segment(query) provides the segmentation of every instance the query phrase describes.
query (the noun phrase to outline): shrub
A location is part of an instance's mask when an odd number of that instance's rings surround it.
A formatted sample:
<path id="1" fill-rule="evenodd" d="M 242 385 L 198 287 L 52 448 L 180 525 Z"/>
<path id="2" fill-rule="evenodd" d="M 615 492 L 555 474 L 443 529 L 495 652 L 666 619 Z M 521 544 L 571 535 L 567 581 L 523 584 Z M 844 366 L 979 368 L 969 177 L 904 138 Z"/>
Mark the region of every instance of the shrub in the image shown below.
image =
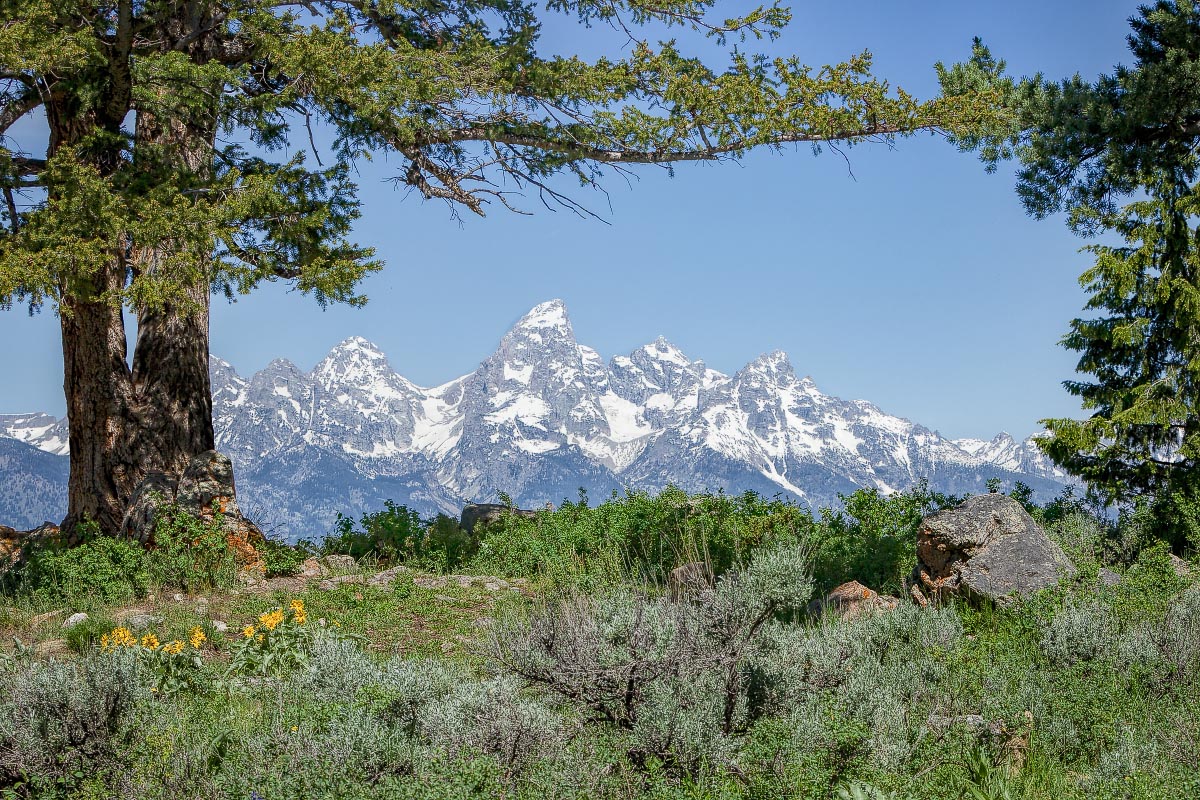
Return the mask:
<path id="1" fill-rule="evenodd" d="M 750 661 L 761 645 L 763 633 L 778 612 L 802 604 L 811 592 L 807 561 L 801 549 L 778 547 L 762 551 L 745 568 L 722 575 L 713 590 L 704 591 L 693 603 L 617 589 L 592 599 L 576 595 L 534 610 L 528 622 L 494 626 L 489 653 L 505 671 L 566 700 L 594 719 L 633 733 L 640 761 L 652 757 L 692 773 L 704 762 L 720 760 L 724 737 L 747 728 L 752 718 Z M 678 709 L 670 708 L 671 697 L 682 699 Z"/>
<path id="2" fill-rule="evenodd" d="M 472 568 L 499 575 L 538 575 L 552 583 L 598 588 L 619 583 L 630 577 L 645 582 L 662 584 L 672 569 L 687 562 L 704 561 L 716 576 L 747 561 L 756 548 L 775 543 L 797 543 L 814 524 L 807 510 L 787 501 L 764 499 L 751 491 L 734 497 L 722 493 L 690 495 L 671 486 L 656 496 L 632 490 L 622 497 L 615 494 L 599 506 L 589 506 L 585 494 L 576 502 L 565 502 L 555 511 L 540 511 L 534 519 L 513 516 L 502 519 L 485 528 Z"/>
<path id="3" fill-rule="evenodd" d="M 958 504 L 961 498 L 930 490 L 924 481 L 912 489 L 883 496 L 875 489 L 863 489 L 841 497 L 844 507 L 838 510 L 822 509 L 819 525 L 813 529 L 809 543 L 813 557 L 813 574 L 818 593 L 823 594 L 843 582 L 856 580 L 883 593 L 901 594 L 903 581 L 915 566 L 916 535 L 922 518 L 932 512 Z"/>
<path id="4" fill-rule="evenodd" d="M 199 519 L 175 506 L 165 506 L 157 518 L 154 531 L 154 544 L 148 555 L 150 569 L 157 583 L 164 586 L 179 587 L 189 593 L 210 588 L 232 586 L 236 578 L 237 570 L 235 555 L 228 543 L 220 514 L 207 521 Z"/>
<path id="5" fill-rule="evenodd" d="M 1113 656 L 1117 640 L 1116 620 L 1110 608 L 1094 603 L 1079 605 L 1069 604 L 1057 613 L 1046 631 L 1041 643 L 1041 650 L 1055 666 L 1066 667 L 1082 661 L 1089 661 Z"/>
<path id="6" fill-rule="evenodd" d="M 265 539 L 257 548 L 263 563 L 265 577 L 286 577 L 298 574 L 302 563 L 311 555 L 311 551 L 304 545 L 291 545 L 271 539 Z"/>
<path id="7" fill-rule="evenodd" d="M 151 576 L 145 552 L 139 544 L 109 537 L 96 536 L 73 548 L 40 546 L 28 551 L 24 564 L 6 579 L 6 590 L 18 594 L 35 597 L 47 603 L 68 603 L 78 607 L 125 602 L 145 595 L 151 582 Z"/>
<path id="8" fill-rule="evenodd" d="M 388 500 L 384 510 L 363 515 L 357 525 L 352 518 L 339 514 L 335 526 L 336 534 L 325 539 L 319 547 L 324 554 L 344 554 L 359 559 L 370 554 L 386 562 L 414 560 L 423 554 L 425 534 L 424 524 L 416 512 Z"/>
<path id="9" fill-rule="evenodd" d="M 521 696 L 519 682 L 511 676 L 503 676 L 488 681 L 463 683 L 457 686 L 443 698 L 428 704 L 419 715 L 421 727 L 431 741 L 456 757 L 471 751 L 494 756 L 510 776 L 518 773 L 533 760 L 555 754 L 566 740 L 566 725 L 560 718 L 543 705 L 530 698 Z"/>
<path id="10" fill-rule="evenodd" d="M 0 787 L 24 783 L 32 790 L 45 789 L 51 785 L 70 786 L 83 777 L 116 769 L 124 749 L 135 734 L 136 706 L 140 694 L 137 661 L 126 653 L 92 655 L 74 663 L 29 661 L 0 675 Z"/>
<path id="11" fill-rule="evenodd" d="M 111 618 L 104 614 L 91 613 L 86 620 L 67 629 L 64 636 L 70 649 L 75 653 L 84 654 L 96 647 L 100 646 L 102 638 L 114 628 L 115 624 Z"/>

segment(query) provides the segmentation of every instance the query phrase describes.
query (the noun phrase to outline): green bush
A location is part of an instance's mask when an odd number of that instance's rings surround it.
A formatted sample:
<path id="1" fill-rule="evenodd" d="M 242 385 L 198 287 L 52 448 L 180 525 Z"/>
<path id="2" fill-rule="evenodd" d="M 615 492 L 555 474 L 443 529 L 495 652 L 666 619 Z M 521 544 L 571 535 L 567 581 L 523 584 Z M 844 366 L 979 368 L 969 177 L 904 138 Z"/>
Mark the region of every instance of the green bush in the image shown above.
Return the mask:
<path id="1" fill-rule="evenodd" d="M 4 589 L 11 594 L 34 597 L 48 604 L 66 603 L 78 608 L 125 602 L 144 596 L 152 582 L 152 575 L 146 552 L 136 543 L 98 535 L 73 548 L 40 546 L 28 551 L 23 565 L 5 576 Z"/>
<path id="2" fill-rule="evenodd" d="M 884 594 L 901 594 L 903 582 L 915 567 L 916 535 L 922 518 L 932 512 L 959 504 L 961 498 L 930 490 L 923 481 L 912 489 L 884 496 L 875 489 L 863 489 L 842 497 L 843 509 L 822 509 L 819 524 L 813 528 L 810 543 L 814 561 L 813 574 L 818 593 L 822 594 L 844 582 L 854 579 Z"/>
<path id="3" fill-rule="evenodd" d="M 734 497 L 722 493 L 690 495 L 671 486 L 656 496 L 634 490 L 621 497 L 615 494 L 601 505 L 591 506 L 583 493 L 577 502 L 565 502 L 555 511 L 539 511 L 535 519 L 513 516 L 502 519 L 486 527 L 471 569 L 500 575 L 523 576 L 537 575 L 554 582 L 596 587 L 621 582 L 629 578 L 661 585 L 674 567 L 699 560 L 708 564 L 716 576 L 747 561 L 756 547 L 781 542 L 798 543 L 814 525 L 809 511 L 787 501 L 764 499 L 751 491 Z"/>
<path id="4" fill-rule="evenodd" d="M 80 654 L 86 654 L 100 645 L 102 637 L 110 632 L 116 625 L 115 621 L 107 615 L 103 614 L 91 613 L 86 620 L 69 628 L 64 635 L 70 650 Z"/>
<path id="5" fill-rule="evenodd" d="M 154 528 L 153 547 L 148 554 L 148 563 L 155 582 L 162 586 L 177 587 L 190 593 L 211 588 L 232 586 L 236 578 L 237 570 L 235 555 L 228 543 L 221 516 L 216 514 L 211 520 L 204 521 L 173 506 L 166 506 L 160 514 Z"/>
<path id="6" fill-rule="evenodd" d="M 377 558 L 383 562 L 410 561 L 420 557 L 424 550 L 425 526 L 416 512 L 388 500 L 383 511 L 365 513 L 357 524 L 352 518 L 339 514 L 335 524 L 336 534 L 325 539 L 320 545 L 321 553 L 350 555 L 357 560 L 369 555 Z"/>
<path id="7" fill-rule="evenodd" d="M 267 538 L 257 548 L 264 565 L 264 577 L 286 577 L 298 574 L 302 563 L 313 553 L 309 547 L 303 544 L 292 545 Z"/>

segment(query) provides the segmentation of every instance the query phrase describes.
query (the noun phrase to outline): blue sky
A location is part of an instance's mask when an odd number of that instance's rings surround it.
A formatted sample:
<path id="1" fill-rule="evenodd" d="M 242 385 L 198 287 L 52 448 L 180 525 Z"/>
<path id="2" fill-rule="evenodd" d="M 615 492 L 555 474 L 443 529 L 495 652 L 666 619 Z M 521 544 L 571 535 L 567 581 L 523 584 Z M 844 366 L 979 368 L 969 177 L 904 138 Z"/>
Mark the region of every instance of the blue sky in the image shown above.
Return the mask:
<path id="1" fill-rule="evenodd" d="M 1076 279 L 1088 262 L 1061 220 L 1034 221 L 1025 215 L 1015 196 L 1011 171 L 989 176 L 975 158 L 925 135 L 887 148 L 869 144 L 849 150 L 849 165 L 835 153 L 754 153 L 738 164 L 682 166 L 672 176 L 648 167 L 632 182 L 609 180 L 610 197 L 581 195 L 609 224 L 544 210 L 534 197 L 524 201 L 532 217 L 493 209 L 487 218 L 453 218 L 444 205 L 399 192 L 387 180 L 396 166 L 381 158 L 361 168 L 361 191 L 365 209 L 357 239 L 376 247 L 388 268 L 364 282 L 368 307 L 321 310 L 310 300 L 274 285 L 231 305 L 214 297 L 212 349 L 246 376 L 279 356 L 308 368 L 348 335 L 362 335 L 382 346 L 396 370 L 423 386 L 440 383 L 472 370 L 527 308 L 552 297 L 565 299 L 578 339 L 610 358 L 664 335 L 692 357 L 731 373 L 764 351 L 786 350 L 799 375 L 808 374 L 829 394 L 862 399 L 953 436 L 1029 435 L 1040 418 L 1080 413 L 1060 383 L 1072 375 L 1075 357 L 1056 344 L 1084 302 Z M 1134 2 L 1077 1 L 941 2 L 862 0 L 856 3 L 793 3 L 793 26 L 768 52 L 795 52 L 813 66 L 843 59 L 865 48 L 875 53 L 876 73 L 922 97 L 936 93 L 933 62 L 962 60 L 978 34 L 1019 74 L 1094 76 L 1129 58 L 1124 39 Z M 56 317 L 48 311 L 32 318 L 19 306 L 0 314 L 0 413 L 40 410 L 63 414 L 61 354 Z M 545 28 L 545 49 L 596 55 L 610 42 L 605 34 L 554 21 Z"/>

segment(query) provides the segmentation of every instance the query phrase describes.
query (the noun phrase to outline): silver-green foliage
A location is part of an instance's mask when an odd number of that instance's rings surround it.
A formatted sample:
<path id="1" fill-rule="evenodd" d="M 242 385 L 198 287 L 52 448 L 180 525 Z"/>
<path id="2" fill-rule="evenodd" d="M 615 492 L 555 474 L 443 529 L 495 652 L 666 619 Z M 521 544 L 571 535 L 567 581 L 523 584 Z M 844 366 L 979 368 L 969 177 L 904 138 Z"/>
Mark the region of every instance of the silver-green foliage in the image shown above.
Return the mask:
<path id="1" fill-rule="evenodd" d="M 869 747 L 871 759 L 882 768 L 893 767 L 907 759 L 919 741 L 925 719 L 913 718 L 911 709 L 929 701 L 946 671 L 938 655 L 952 648 L 963 635 L 962 623 L 952 608 L 925 610 L 914 606 L 903 606 L 888 614 L 873 614 L 847 621 L 828 621 L 813 627 L 773 625 L 752 664 L 763 686 L 762 713 L 801 718 L 815 718 L 817 714 L 804 714 L 801 710 L 822 702 L 831 702 L 846 721 L 871 731 Z M 797 729 L 797 735 L 809 736 L 813 731 Z"/>
<path id="2" fill-rule="evenodd" d="M 0 784 L 20 779 L 36 784 L 69 780 L 78 774 L 91 774 L 116 764 L 124 745 L 134 734 L 137 698 L 144 693 L 138 674 L 138 661 L 126 652 L 93 655 L 75 662 L 26 660 L 0 666 Z"/>
<path id="3" fill-rule="evenodd" d="M 751 660 L 765 642 L 764 635 L 778 613 L 801 606 L 811 594 L 808 560 L 801 548 L 782 545 L 761 550 L 746 567 L 725 573 L 714 587 L 685 602 L 626 589 L 615 589 L 595 597 L 574 596 L 536 609 L 527 620 L 511 620 L 494 628 L 489 651 L 503 671 L 566 701 L 587 716 L 610 724 L 630 737 L 630 751 L 638 758 L 653 757 L 690 772 L 706 762 L 721 762 L 729 749 L 727 738 L 750 724 Z"/>
<path id="4" fill-rule="evenodd" d="M 1114 655 L 1118 644 L 1118 632 L 1116 618 L 1109 607 L 1096 603 L 1069 604 L 1056 614 L 1046 630 L 1041 643 L 1041 649 L 1048 659 L 1057 666 L 1069 666 L 1079 662 L 1110 658 Z"/>
<path id="5" fill-rule="evenodd" d="M 501 676 L 490 680 L 465 682 L 457 686 L 444 697 L 423 707 L 418 716 L 420 730 L 432 744 L 455 756 L 472 752 L 494 756 L 510 775 L 538 758 L 552 758 L 566 742 L 569 731 L 564 719 L 535 698 L 524 696 L 520 682 L 512 676 Z"/>

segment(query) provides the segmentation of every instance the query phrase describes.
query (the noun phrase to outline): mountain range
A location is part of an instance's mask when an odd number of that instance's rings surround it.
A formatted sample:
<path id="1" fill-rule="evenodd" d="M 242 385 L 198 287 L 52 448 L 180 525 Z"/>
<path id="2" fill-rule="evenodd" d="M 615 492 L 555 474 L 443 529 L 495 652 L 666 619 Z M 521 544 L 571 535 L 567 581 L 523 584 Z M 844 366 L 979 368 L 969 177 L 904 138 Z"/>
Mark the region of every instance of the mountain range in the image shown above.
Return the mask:
<path id="1" fill-rule="evenodd" d="M 1069 479 L 1043 456 L 1032 439 L 1018 441 L 1003 433 L 990 441 L 950 438 L 860 400 L 845 400 L 822 393 L 809 377 L 798 377 L 784 352 L 764 354 L 730 376 L 690 359 L 664 337 L 606 363 L 595 350 L 577 342 L 564 303 L 556 299 L 534 307 L 501 340 L 498 348 L 471 373 L 434 388 L 420 387 L 395 372 L 377 346 L 358 336 L 343 341 L 308 373 L 286 360 L 277 360 L 247 379 L 215 355 L 210 358 L 217 446 L 233 459 L 242 509 L 284 538 L 318 538 L 329 531 L 339 512 L 352 516 L 381 508 L 387 498 L 426 514 L 459 512 L 464 502 L 494 500 L 501 491 L 526 508 L 574 498 L 582 487 L 595 500 L 628 489 L 745 492 L 784 496 L 813 507 L 838 504 L 838 495 L 866 486 L 890 493 L 927 478 L 932 487 L 952 493 L 983 492 L 988 478 L 1025 482 L 1043 497 L 1057 492 Z M 19 527 L 61 517 L 65 503 L 66 421 L 36 414 L 0 415 L 0 520 Z"/>

